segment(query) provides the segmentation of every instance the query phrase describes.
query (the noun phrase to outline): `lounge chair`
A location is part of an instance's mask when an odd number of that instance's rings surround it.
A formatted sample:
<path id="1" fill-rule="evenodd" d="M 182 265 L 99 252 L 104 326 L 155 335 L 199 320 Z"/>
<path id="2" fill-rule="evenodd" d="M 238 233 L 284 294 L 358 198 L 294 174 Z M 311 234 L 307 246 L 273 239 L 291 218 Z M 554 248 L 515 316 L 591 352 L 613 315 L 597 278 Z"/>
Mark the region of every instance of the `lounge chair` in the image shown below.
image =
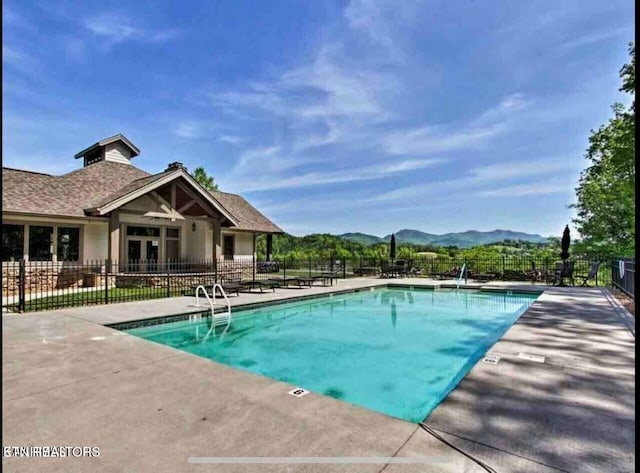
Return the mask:
<path id="1" fill-rule="evenodd" d="M 329 285 L 333 285 L 333 280 L 335 279 L 337 284 L 338 276 L 338 274 L 334 272 L 324 272 L 318 275 L 314 276 L 313 275 L 313 279 L 318 281 L 322 281 L 325 286 Z"/>
<path id="2" fill-rule="evenodd" d="M 482 282 L 488 282 L 494 280 L 498 277 L 496 273 L 486 272 L 488 273 L 476 273 L 473 277 L 474 280 Z"/>
<path id="3" fill-rule="evenodd" d="M 600 263 L 599 261 L 594 261 L 592 264 L 588 274 L 586 275 L 574 275 L 574 279 L 581 279 L 582 281 L 581 287 L 587 286 L 589 281 L 597 278 L 598 271 Z"/>
<path id="4" fill-rule="evenodd" d="M 288 288 L 290 284 L 300 287 L 299 281 L 299 277 L 272 277 L 274 278 L 270 278 L 266 281 L 270 281 L 278 285 L 277 287 Z"/>
<path id="5" fill-rule="evenodd" d="M 444 272 L 434 273 L 433 276 L 435 276 L 439 278 L 440 279 L 454 279 L 458 277 L 459 277 L 461 270 L 460 268 L 456 267 Z"/>
<path id="6" fill-rule="evenodd" d="M 316 280 L 314 277 L 296 277 L 295 279 L 297 280 L 298 284 L 299 287 L 306 286 L 311 287 Z"/>
<path id="7" fill-rule="evenodd" d="M 239 295 L 239 291 L 242 289 L 242 285 L 238 282 L 226 282 L 220 284 L 223 290 L 227 295 L 232 294 Z M 213 286 L 206 287 L 208 286 L 202 285 L 206 288 L 207 293 L 210 297 L 214 297 L 213 290 Z M 194 295 L 196 290 L 199 285 L 191 285 L 189 294 Z M 222 296 L 218 289 L 215 293 L 216 297 Z M 185 291 L 185 296 L 187 293 Z"/>
<path id="8" fill-rule="evenodd" d="M 240 282 L 242 289 L 246 289 L 250 291 L 253 289 L 259 289 L 262 294 L 263 289 L 271 289 L 274 293 L 276 287 L 279 287 L 279 285 L 276 281 L 270 280 L 245 280 Z"/>
<path id="9" fill-rule="evenodd" d="M 238 282 L 226 282 L 219 285 L 221 286 L 223 291 L 228 295 L 229 294 L 235 293 L 236 296 L 239 296 L 239 292 L 242 288 L 241 284 Z M 220 296 L 222 295 L 221 293 Z"/>

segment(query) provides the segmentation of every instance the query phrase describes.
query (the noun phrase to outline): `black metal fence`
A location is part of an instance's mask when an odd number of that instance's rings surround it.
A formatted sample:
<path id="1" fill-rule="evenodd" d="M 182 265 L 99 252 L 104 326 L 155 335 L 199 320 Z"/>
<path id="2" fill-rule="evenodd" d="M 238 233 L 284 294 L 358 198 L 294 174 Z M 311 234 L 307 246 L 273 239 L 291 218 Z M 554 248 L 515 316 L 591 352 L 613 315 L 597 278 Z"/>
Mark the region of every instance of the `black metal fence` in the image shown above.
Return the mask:
<path id="1" fill-rule="evenodd" d="M 635 258 L 621 258 L 612 260 L 611 264 L 612 286 L 622 291 L 633 299 L 635 299 Z"/>
<path id="2" fill-rule="evenodd" d="M 176 260 L 164 263 L 143 260 L 120 263 L 103 260 L 80 263 L 66 262 L 2 262 L 2 285 L 3 311 L 24 312 L 170 297 L 193 293 L 195 286 L 226 282 L 291 278 L 311 278 L 328 273 L 337 278 L 364 277 L 379 277 L 390 262 L 363 258 L 297 259 L 276 257 L 273 261 L 259 261 L 249 257 L 231 259 Z M 474 258 L 424 257 L 392 262 L 395 267 L 401 267 L 396 276 L 439 278 L 457 278 L 461 268 L 465 266 L 465 279 L 518 281 L 549 284 L 553 284 L 560 263 L 552 258 L 537 258 L 514 256 Z M 590 259 L 571 259 L 572 273 L 577 283 L 586 281 L 588 285 L 613 285 L 633 295 L 634 260 L 625 260 L 624 277 L 620 276 L 618 262 L 602 262 L 593 278 L 587 277 L 594 264 Z"/>
<path id="3" fill-rule="evenodd" d="M 435 257 L 421 257 L 404 260 L 396 259 L 393 264 L 403 266 L 402 275 L 417 277 L 456 279 L 464 266 L 466 280 L 491 280 L 514 281 L 553 284 L 559 272 L 562 268 L 562 261 L 549 257 L 503 256 L 493 257 L 450 257 L 439 255 Z M 608 262 L 599 262 L 586 258 L 571 258 L 566 266 L 572 268 L 565 279 L 567 283 L 583 284 L 586 278 L 586 285 L 592 286 L 597 285 L 602 286 L 611 284 L 611 273 Z M 385 262 L 368 259 L 357 258 L 346 263 L 348 275 L 364 276 L 371 275 L 378 275 L 382 273 Z"/>
<path id="4" fill-rule="evenodd" d="M 153 260 L 138 260 L 121 263 L 104 260 L 79 263 L 69 262 L 33 261 L 2 262 L 2 283 L 3 312 L 24 312 L 142 300 L 192 294 L 198 285 L 210 286 L 216 283 L 239 281 L 262 280 L 281 277 L 312 277 L 331 272 L 337 279 L 347 277 L 344 261 L 307 259 L 301 260 L 257 261 L 250 257 L 237 259 L 179 260 L 163 263 Z"/>

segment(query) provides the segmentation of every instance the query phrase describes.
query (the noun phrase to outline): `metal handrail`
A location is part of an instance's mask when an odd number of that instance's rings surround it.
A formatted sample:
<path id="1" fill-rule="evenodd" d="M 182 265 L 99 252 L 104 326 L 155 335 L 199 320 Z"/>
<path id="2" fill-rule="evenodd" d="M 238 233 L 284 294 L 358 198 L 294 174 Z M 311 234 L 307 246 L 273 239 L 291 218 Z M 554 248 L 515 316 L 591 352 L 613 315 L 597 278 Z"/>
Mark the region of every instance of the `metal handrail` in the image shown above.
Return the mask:
<path id="1" fill-rule="evenodd" d="M 202 290 L 209 304 L 211 312 L 211 326 L 203 340 L 204 343 L 212 334 L 215 336 L 215 329 L 218 324 L 218 320 L 224 319 L 226 316 L 227 323 L 224 330 L 220 335 L 224 335 L 227 331 L 230 325 L 231 319 L 231 304 L 224 290 L 220 284 L 214 284 L 212 287 L 213 297 L 213 301 L 209 296 L 206 289 L 203 285 L 199 285 L 196 289 L 196 301 L 195 305 L 199 307 L 199 296 L 200 290 Z M 215 306 L 216 290 L 218 287 L 226 303 L 227 311 L 218 315 L 215 314 Z"/>
<path id="2" fill-rule="evenodd" d="M 457 281 L 456 289 L 459 289 L 463 275 L 465 274 L 466 264 L 467 263 L 463 264 L 460 274 L 458 278 L 458 283 Z"/>

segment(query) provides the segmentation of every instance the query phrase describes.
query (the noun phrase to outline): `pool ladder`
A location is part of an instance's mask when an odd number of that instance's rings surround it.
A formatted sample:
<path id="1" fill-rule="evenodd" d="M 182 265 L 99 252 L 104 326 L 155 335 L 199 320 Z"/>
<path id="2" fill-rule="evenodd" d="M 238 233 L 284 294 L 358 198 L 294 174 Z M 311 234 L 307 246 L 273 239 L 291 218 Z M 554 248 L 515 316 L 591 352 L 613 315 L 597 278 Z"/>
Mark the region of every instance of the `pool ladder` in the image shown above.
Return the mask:
<path id="1" fill-rule="evenodd" d="M 203 285 L 199 285 L 196 289 L 196 293 L 195 295 L 196 299 L 195 306 L 199 308 L 199 293 L 202 291 L 209 304 L 211 312 L 211 326 L 204 338 L 203 342 L 207 340 L 211 335 L 216 336 L 216 326 L 226 324 L 224 329 L 221 335 L 224 335 L 227 331 L 231 322 L 231 307 L 230 302 L 224 290 L 220 284 L 213 284 L 212 291 L 213 298 L 210 298 L 206 289 Z M 221 294 L 225 301 L 226 305 L 226 311 L 218 313 L 215 312 L 216 300 L 216 289 L 219 289 Z"/>
<path id="2" fill-rule="evenodd" d="M 466 264 L 467 263 L 463 264 L 457 283 L 456 288 L 457 289 L 459 289 L 460 286 L 462 281 L 463 275 L 465 274 Z"/>

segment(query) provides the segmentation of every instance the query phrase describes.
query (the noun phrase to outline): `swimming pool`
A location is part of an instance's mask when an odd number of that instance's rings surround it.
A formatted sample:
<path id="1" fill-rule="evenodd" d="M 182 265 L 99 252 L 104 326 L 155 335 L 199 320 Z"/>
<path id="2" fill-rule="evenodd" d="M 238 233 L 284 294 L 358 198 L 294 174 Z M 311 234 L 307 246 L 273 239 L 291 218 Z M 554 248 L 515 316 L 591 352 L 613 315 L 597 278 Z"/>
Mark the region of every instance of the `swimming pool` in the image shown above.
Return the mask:
<path id="1" fill-rule="evenodd" d="M 128 333 L 244 370 L 259 374 L 405 420 L 416 422 L 425 419 L 485 353 L 535 300 L 538 295 L 496 293 L 475 291 L 431 290 L 386 287 L 234 312 L 233 322 L 224 336 L 205 338 L 210 322 L 209 318 L 196 321 L 186 320 L 130 329 Z"/>

